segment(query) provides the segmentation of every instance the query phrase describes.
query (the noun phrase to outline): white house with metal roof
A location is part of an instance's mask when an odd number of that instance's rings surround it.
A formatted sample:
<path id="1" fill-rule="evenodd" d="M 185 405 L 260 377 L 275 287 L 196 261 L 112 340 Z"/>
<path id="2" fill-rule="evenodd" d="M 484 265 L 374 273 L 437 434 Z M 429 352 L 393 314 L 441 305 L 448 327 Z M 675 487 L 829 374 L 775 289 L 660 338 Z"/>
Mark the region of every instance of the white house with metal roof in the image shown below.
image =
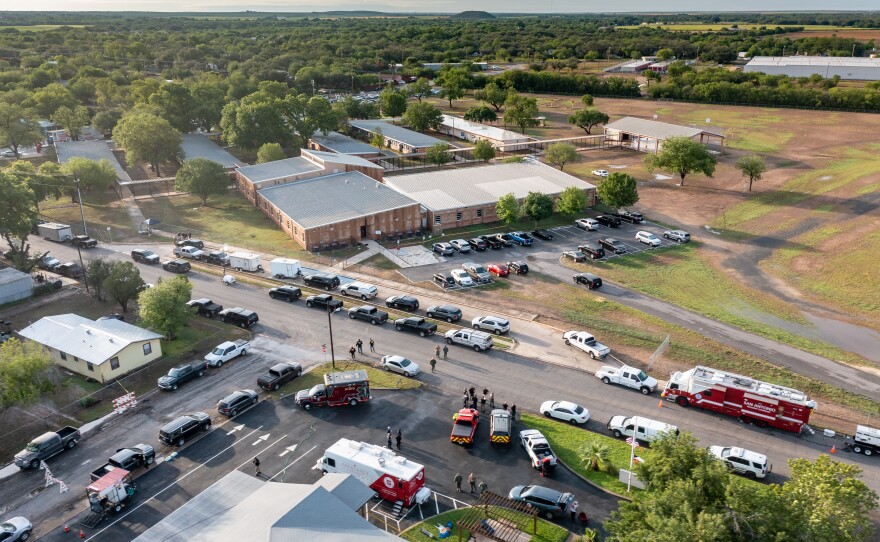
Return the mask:
<path id="1" fill-rule="evenodd" d="M 257 192 L 257 206 L 291 237 L 308 250 L 320 250 L 359 242 L 365 239 L 379 239 L 383 236 L 402 234 L 419 230 L 421 221 L 418 202 L 359 171 L 346 171 L 266 188 Z"/>
<path id="2" fill-rule="evenodd" d="M 309 149 L 331 152 L 342 154 L 349 154 L 365 158 L 378 158 L 384 155 L 383 151 L 365 142 L 358 140 L 337 132 L 332 131 L 325 134 L 318 132 L 310 138 L 308 145 Z"/>
<path id="3" fill-rule="evenodd" d="M 489 141 L 494 147 L 503 146 L 505 151 L 513 151 L 525 147 L 516 145 L 530 142 L 531 138 L 523 134 L 509 130 L 476 122 L 469 121 L 462 118 L 443 114 L 441 123 L 437 128 L 437 132 L 474 143 L 481 140 Z"/>
<path id="4" fill-rule="evenodd" d="M 0 269 L 0 305 L 17 301 L 31 297 L 33 290 L 33 278 L 28 274 L 12 268 Z"/>
<path id="5" fill-rule="evenodd" d="M 605 142 L 611 145 L 617 144 L 621 146 L 644 152 L 656 152 L 660 150 L 664 141 L 671 137 L 687 137 L 708 145 L 713 144 L 719 144 L 723 147 L 725 136 L 716 132 L 694 126 L 683 126 L 652 120 L 633 117 L 624 117 L 604 126 Z"/>
<path id="6" fill-rule="evenodd" d="M 381 133 L 388 148 L 403 153 L 409 154 L 426 152 L 429 148 L 438 143 L 445 143 L 444 141 L 434 137 L 398 126 L 382 120 L 349 120 L 349 126 L 353 131 L 365 137 L 369 137 Z"/>
<path id="7" fill-rule="evenodd" d="M 113 318 L 93 320 L 74 314 L 63 314 L 44 317 L 17 333 L 22 336 L 44 346 L 49 350 L 52 360 L 64 368 L 104 383 L 144 366 L 162 355 L 161 335 Z"/>
<path id="8" fill-rule="evenodd" d="M 569 187 L 576 187 L 587 193 L 589 206 L 595 204 L 595 186 L 571 175 L 535 160 L 518 163 L 507 163 L 459 168 L 452 168 L 429 172 L 390 176 L 385 181 L 387 185 L 419 202 L 427 212 L 425 227 L 434 231 L 476 224 L 497 222 L 495 206 L 501 197 L 511 192 L 520 201 L 531 192 L 539 192 L 555 198 Z"/>

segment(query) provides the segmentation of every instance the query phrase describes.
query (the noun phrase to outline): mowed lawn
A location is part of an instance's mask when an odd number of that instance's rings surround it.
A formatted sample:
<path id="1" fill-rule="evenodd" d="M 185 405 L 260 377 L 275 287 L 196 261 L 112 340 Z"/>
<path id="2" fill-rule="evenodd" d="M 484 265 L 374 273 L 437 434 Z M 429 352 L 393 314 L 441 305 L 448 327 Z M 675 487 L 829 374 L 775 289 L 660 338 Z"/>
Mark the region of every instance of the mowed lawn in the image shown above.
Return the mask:
<path id="1" fill-rule="evenodd" d="M 109 240 L 107 229 L 109 226 L 114 241 L 137 236 L 137 231 L 123 203 L 113 190 L 90 192 L 83 191 L 83 212 L 92 237 L 105 242 Z M 42 216 L 53 221 L 69 224 L 78 232 L 82 226 L 82 217 L 79 205 L 66 196 L 59 199 L 51 199 L 40 203 L 40 212 Z"/>

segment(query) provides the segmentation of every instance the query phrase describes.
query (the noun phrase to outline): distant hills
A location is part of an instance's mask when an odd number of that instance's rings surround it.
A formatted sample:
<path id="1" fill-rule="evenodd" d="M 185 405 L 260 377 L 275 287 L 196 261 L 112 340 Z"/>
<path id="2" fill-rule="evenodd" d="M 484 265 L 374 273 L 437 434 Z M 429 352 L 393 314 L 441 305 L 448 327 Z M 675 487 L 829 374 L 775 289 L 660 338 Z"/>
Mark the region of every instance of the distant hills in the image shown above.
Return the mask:
<path id="1" fill-rule="evenodd" d="M 484 11 L 464 11 L 449 17 L 452 19 L 497 19 L 494 15 Z"/>

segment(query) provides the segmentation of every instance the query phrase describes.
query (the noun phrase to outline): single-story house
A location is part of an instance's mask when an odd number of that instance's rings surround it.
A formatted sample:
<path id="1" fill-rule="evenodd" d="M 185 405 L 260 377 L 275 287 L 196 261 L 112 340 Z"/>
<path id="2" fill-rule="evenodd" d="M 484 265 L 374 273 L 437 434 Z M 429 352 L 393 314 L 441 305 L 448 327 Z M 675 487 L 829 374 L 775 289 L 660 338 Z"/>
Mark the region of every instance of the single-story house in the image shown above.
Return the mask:
<path id="1" fill-rule="evenodd" d="M 501 128 L 467 120 L 449 115 L 443 115 L 441 124 L 437 128 L 437 132 L 474 143 L 481 140 L 489 141 L 495 147 L 501 147 L 506 151 L 520 150 L 532 139 L 523 134 Z"/>
<path id="2" fill-rule="evenodd" d="M 22 336 L 47 347 L 53 361 L 64 368 L 103 383 L 108 382 L 144 366 L 162 355 L 161 335 L 113 318 L 93 320 L 74 314 L 63 314 L 44 317 L 17 333 Z"/>
<path id="3" fill-rule="evenodd" d="M 606 144 L 612 145 L 616 143 L 621 146 L 644 152 L 658 152 L 662 147 L 662 143 L 670 137 L 679 136 L 689 137 L 704 144 L 719 144 L 723 147 L 725 136 L 715 132 L 693 126 L 683 126 L 652 120 L 633 117 L 624 117 L 604 126 L 605 140 Z"/>
<path id="4" fill-rule="evenodd" d="M 59 163 L 63 164 L 75 157 L 81 157 L 96 161 L 106 159 L 113 167 L 117 175 L 117 181 L 125 183 L 131 183 L 132 179 L 122 166 L 117 159 L 110 146 L 111 142 L 103 140 L 86 140 L 84 141 L 77 141 L 55 142 L 56 155 Z"/>
<path id="5" fill-rule="evenodd" d="M 308 148 L 314 150 L 353 155 L 358 156 L 365 159 L 382 157 L 384 154 L 381 150 L 366 143 L 337 132 L 332 131 L 325 134 L 318 132 L 309 139 Z"/>
<path id="6" fill-rule="evenodd" d="M 230 173 L 235 169 L 246 164 L 213 141 L 205 133 L 189 133 L 183 135 L 182 142 L 182 148 L 185 160 L 200 158 L 208 159 L 221 165 Z"/>
<path id="7" fill-rule="evenodd" d="M 442 140 L 422 133 L 411 130 L 380 120 L 350 120 L 349 125 L 353 132 L 365 138 L 369 138 L 376 134 L 381 132 L 387 147 L 398 152 L 409 154 L 426 152 L 432 146 L 439 143 L 447 143 Z"/>
<path id="8" fill-rule="evenodd" d="M 422 226 L 435 232 L 469 225 L 497 222 L 496 205 L 501 196 L 511 193 L 521 201 L 530 192 L 543 193 L 555 198 L 567 188 L 573 186 L 586 191 L 589 205 L 595 205 L 596 186 L 535 160 L 518 163 L 506 163 L 391 176 L 385 179 L 386 184 L 416 201 L 427 211 Z"/>
<path id="9" fill-rule="evenodd" d="M 399 542 L 400 538 L 368 522 L 368 505 L 375 492 L 350 474 L 329 473 L 313 484 L 266 482 L 235 469 L 228 474 L 135 538 L 134 542 L 209 542 L 233 540 L 244 540 L 256 542 L 294 541 L 347 542 L 353 541 L 374 542 Z"/>
<path id="10" fill-rule="evenodd" d="M 0 269 L 0 305 L 17 301 L 31 297 L 33 290 L 33 280 L 30 275 L 12 268 Z"/>

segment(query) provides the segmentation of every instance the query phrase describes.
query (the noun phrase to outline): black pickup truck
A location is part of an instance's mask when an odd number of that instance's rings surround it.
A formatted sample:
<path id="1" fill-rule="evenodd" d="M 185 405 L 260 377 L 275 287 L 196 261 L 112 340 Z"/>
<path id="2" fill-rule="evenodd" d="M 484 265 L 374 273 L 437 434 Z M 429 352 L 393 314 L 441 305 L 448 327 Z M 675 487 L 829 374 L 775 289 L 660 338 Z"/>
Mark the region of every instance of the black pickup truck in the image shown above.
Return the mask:
<path id="1" fill-rule="evenodd" d="M 309 307 L 316 307 L 334 311 L 342 308 L 344 303 L 340 300 L 334 299 L 332 295 L 326 294 L 320 294 L 307 297 L 306 300 L 306 305 Z"/>
<path id="2" fill-rule="evenodd" d="M 158 387 L 162 389 L 171 391 L 175 390 L 182 384 L 195 378 L 203 376 L 206 370 L 206 362 L 203 360 L 197 360 L 185 364 L 179 365 L 169 370 L 168 374 L 158 379 Z"/>
<path id="3" fill-rule="evenodd" d="M 409 317 L 395 320 L 395 329 L 399 331 L 407 331 L 417 333 L 423 337 L 436 333 L 437 329 L 437 325 L 426 321 L 423 317 Z"/>
<path id="4" fill-rule="evenodd" d="M 196 313 L 201 316 L 211 318 L 215 317 L 223 310 L 223 306 L 212 302 L 212 300 L 205 298 L 201 298 L 187 302 L 187 306 L 194 307 L 197 309 Z"/>
<path id="5" fill-rule="evenodd" d="M 269 391 L 276 391 L 282 386 L 298 377 L 302 374 L 302 365 L 292 362 L 287 362 L 275 365 L 270 368 L 267 373 L 258 378 L 258 386 L 263 389 Z"/>
<path id="6" fill-rule="evenodd" d="M 142 443 L 131 447 L 119 449 L 116 454 L 110 457 L 107 463 L 95 470 L 90 475 L 92 483 L 115 469 L 120 469 L 131 471 L 139 467 L 151 465 L 155 459 L 155 452 L 153 447 Z"/>
<path id="7" fill-rule="evenodd" d="M 387 312 L 379 310 L 377 307 L 368 305 L 352 308 L 348 311 L 350 319 L 359 319 L 368 321 L 373 325 L 377 325 L 386 322 L 389 316 Z"/>
<path id="8" fill-rule="evenodd" d="M 92 239 L 85 235 L 75 235 L 70 240 L 71 245 L 80 247 L 81 248 L 92 248 L 97 246 L 97 240 Z"/>

